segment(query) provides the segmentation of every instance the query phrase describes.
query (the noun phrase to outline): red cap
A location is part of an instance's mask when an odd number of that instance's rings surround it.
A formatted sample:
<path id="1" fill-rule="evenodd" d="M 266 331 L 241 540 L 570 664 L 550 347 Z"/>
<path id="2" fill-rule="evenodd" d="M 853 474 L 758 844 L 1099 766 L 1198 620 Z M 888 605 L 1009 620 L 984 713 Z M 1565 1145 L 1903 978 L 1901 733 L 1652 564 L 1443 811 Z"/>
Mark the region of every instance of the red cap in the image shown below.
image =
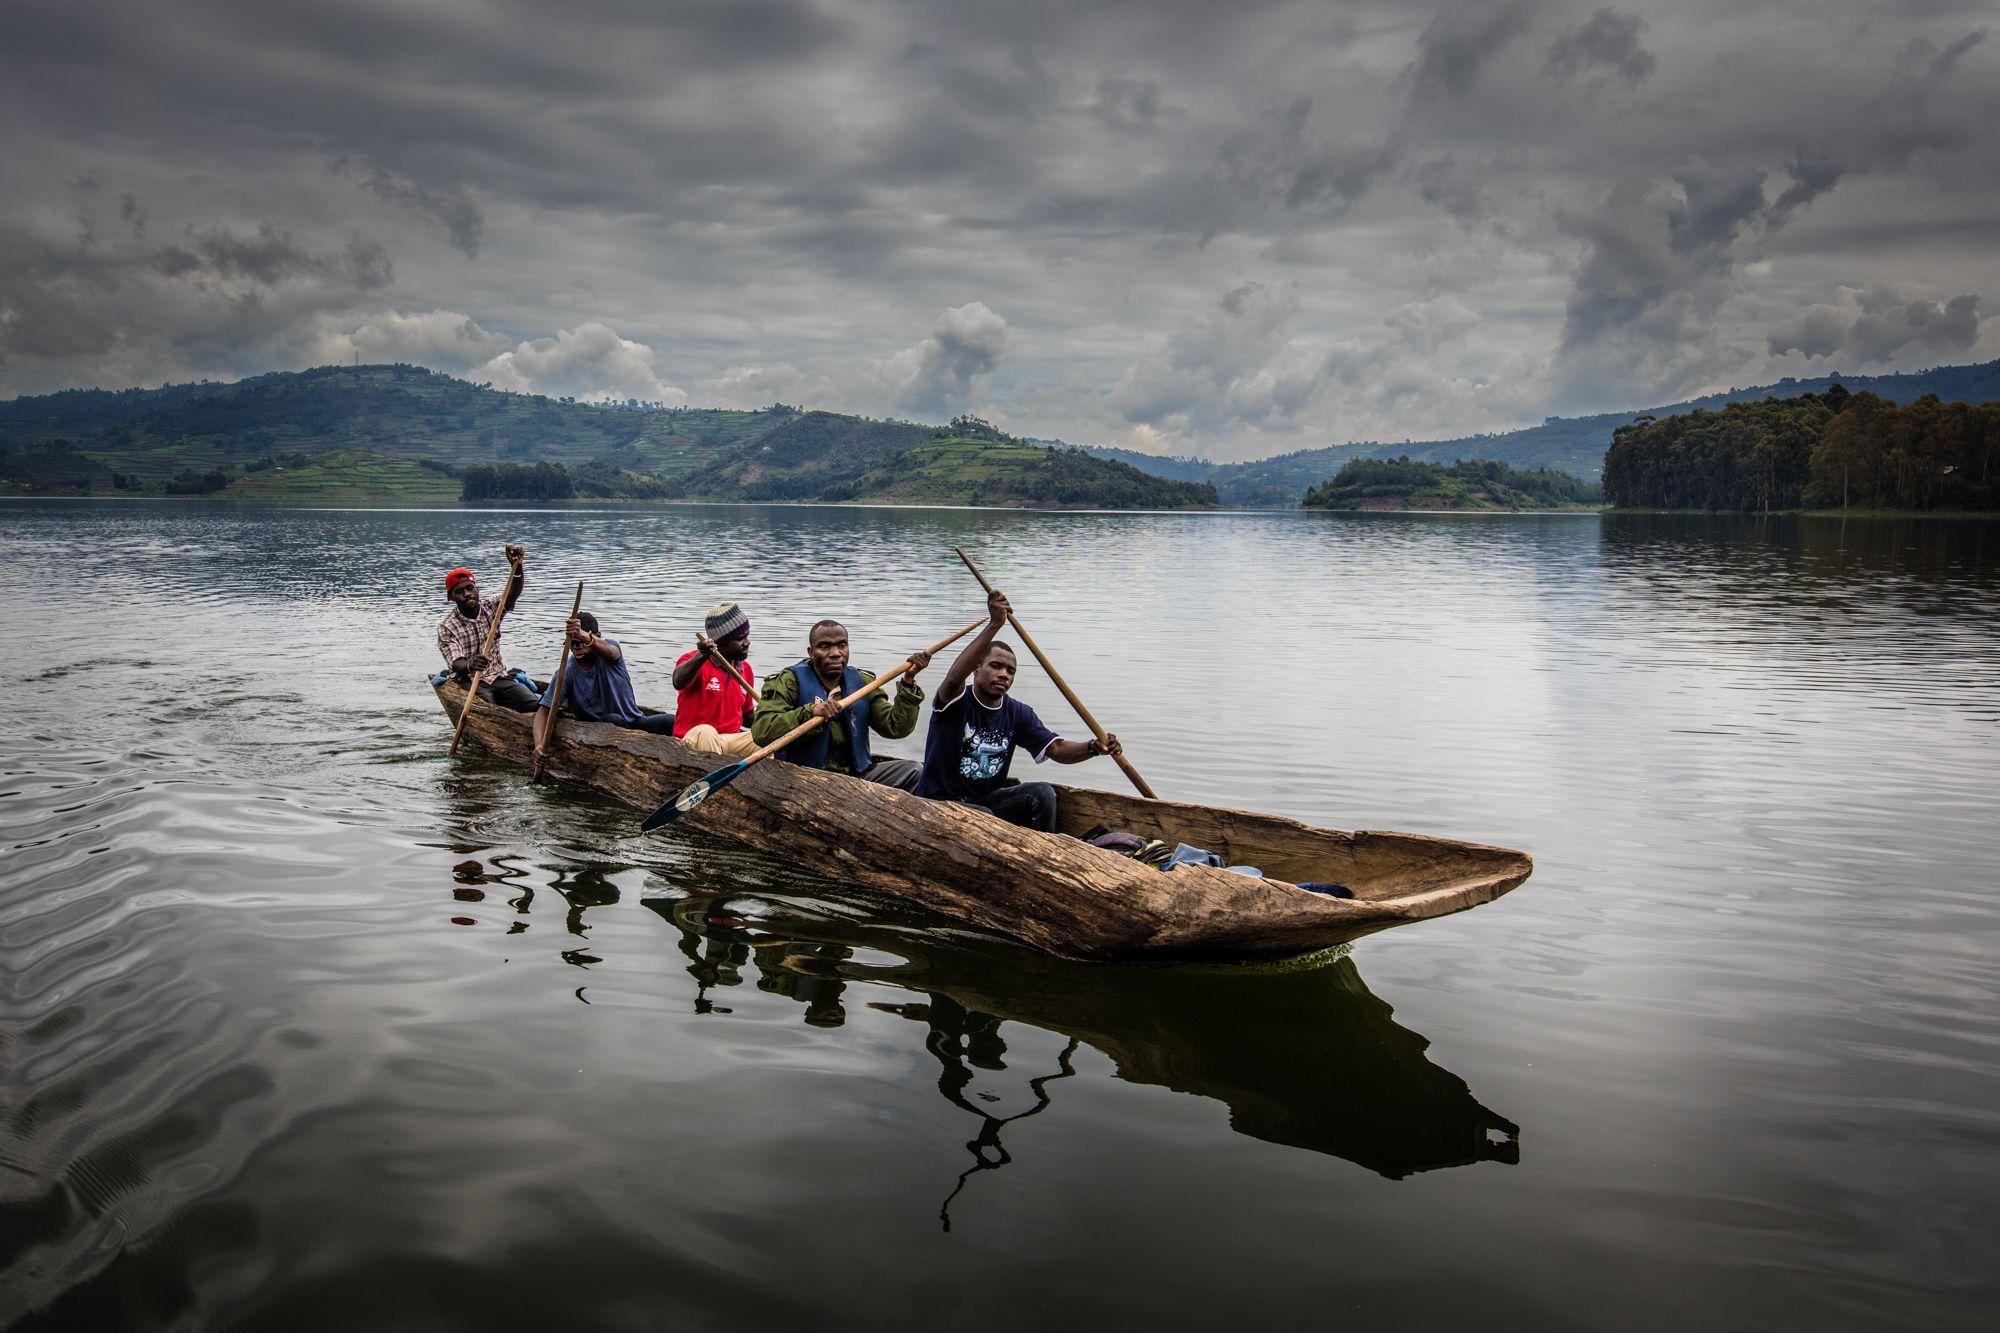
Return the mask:
<path id="1" fill-rule="evenodd" d="M 469 568 L 459 567 L 453 569 L 446 574 L 444 580 L 445 591 L 448 596 L 460 583 L 473 580 L 475 576 Z"/>

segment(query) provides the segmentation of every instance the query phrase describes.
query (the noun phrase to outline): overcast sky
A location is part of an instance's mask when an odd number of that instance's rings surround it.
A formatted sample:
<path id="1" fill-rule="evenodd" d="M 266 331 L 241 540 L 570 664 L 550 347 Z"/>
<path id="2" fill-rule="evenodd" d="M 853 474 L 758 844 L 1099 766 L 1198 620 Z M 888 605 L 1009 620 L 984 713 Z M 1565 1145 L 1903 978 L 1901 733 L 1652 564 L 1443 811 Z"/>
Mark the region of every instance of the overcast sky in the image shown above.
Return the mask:
<path id="1" fill-rule="evenodd" d="M 1420 6 L 1203 0 L 868 3 L 849 0 L 330 0 L 5 0 L 0 28 L 0 397 L 82 385 L 128 386 L 348 361 L 413 361 L 512 389 L 737 407 L 784 402 L 932 421 L 972 410 L 1017 433 L 1237 459 L 1350 440 L 1443 437 L 1797 375 L 1906 369 L 2000 356 L 2000 15 L 1993 0 L 1688 0 L 1672 5 L 1523 0 Z"/>

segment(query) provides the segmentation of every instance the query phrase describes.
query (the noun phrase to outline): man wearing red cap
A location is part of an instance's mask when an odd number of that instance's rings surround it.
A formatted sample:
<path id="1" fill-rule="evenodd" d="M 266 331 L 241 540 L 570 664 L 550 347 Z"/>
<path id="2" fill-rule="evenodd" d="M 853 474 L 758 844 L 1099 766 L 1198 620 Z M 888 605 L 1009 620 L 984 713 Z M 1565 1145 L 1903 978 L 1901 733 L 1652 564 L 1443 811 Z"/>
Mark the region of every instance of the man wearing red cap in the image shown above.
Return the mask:
<path id="1" fill-rule="evenodd" d="M 480 696 L 516 711 L 529 712 L 538 707 L 539 694 L 515 679 L 505 664 L 499 649 L 503 629 L 484 650 L 487 632 L 503 608 L 511 611 L 525 585 L 524 548 L 510 544 L 504 549 L 512 572 L 503 596 L 481 599 L 475 577 L 469 568 L 454 568 L 445 577 L 445 594 L 454 606 L 438 623 L 437 644 L 442 657 L 462 686 L 477 676 Z"/>

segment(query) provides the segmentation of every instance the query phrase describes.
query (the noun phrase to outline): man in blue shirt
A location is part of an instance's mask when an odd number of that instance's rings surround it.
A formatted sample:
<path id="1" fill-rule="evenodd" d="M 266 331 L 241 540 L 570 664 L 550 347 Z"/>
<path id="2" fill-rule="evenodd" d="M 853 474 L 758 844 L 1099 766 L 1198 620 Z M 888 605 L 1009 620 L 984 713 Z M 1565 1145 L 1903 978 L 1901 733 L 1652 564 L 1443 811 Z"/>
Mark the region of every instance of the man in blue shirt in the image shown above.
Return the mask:
<path id="1" fill-rule="evenodd" d="M 1013 649 L 994 637 L 1012 611 L 1004 595 L 995 589 L 988 597 L 989 622 L 953 662 L 936 697 L 926 739 L 924 764 L 916 792 L 921 796 L 978 806 L 1014 824 L 1053 833 L 1057 820 L 1057 796 L 1051 785 L 1039 782 L 1006 785 L 1014 748 L 1024 748 L 1038 763 L 1048 758 L 1069 765 L 1100 754 L 1119 755 L 1123 750 L 1115 735 L 1080 743 L 1061 739 L 1042 722 L 1030 706 L 1008 695 L 1017 673 Z"/>
<path id="2" fill-rule="evenodd" d="M 563 671 L 563 679 L 543 692 L 533 725 L 537 749 L 544 744 L 549 710 L 561 703 L 578 719 L 603 722 L 657 734 L 673 734 L 674 715 L 670 713 L 646 713 L 639 710 L 619 643 L 599 635 L 599 622 L 591 612 L 581 612 L 565 625 L 571 646 L 571 657 Z"/>

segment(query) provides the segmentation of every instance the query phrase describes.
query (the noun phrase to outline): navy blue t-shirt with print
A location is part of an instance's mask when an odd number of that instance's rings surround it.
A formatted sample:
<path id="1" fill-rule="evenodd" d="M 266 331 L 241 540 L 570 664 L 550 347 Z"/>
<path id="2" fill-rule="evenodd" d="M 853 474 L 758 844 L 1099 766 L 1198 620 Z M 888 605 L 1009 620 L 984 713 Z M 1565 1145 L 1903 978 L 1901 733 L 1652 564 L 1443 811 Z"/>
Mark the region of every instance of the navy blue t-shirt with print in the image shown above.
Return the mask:
<path id="1" fill-rule="evenodd" d="M 917 793 L 924 797 L 965 802 L 984 798 L 1001 787 L 1007 778 L 1014 748 L 1019 745 L 1039 763 L 1057 737 L 1027 704 L 1007 695 L 992 709 L 980 703 L 969 681 L 955 700 L 935 702 L 926 738 L 923 769 Z"/>

